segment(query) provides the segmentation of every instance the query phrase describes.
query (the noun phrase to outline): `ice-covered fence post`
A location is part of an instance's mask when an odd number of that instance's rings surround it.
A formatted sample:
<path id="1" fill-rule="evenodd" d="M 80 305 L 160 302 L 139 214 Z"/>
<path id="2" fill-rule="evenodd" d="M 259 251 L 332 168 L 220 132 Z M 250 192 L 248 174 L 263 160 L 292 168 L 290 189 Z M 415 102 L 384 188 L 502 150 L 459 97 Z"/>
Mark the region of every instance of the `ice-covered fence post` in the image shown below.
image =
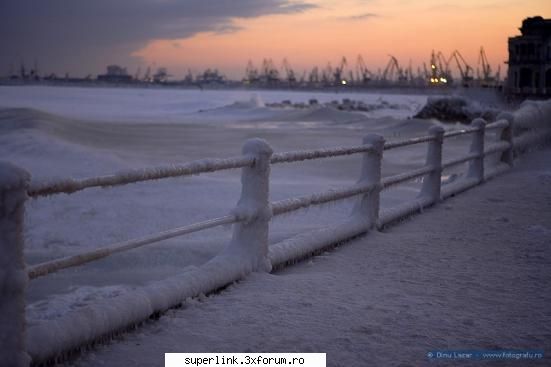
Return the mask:
<path id="1" fill-rule="evenodd" d="M 27 190 L 30 178 L 29 174 L 23 170 L 8 163 L 0 161 L 0 365 L 17 367 L 28 366 L 30 359 L 26 353 L 25 340 L 25 295 L 28 278 L 26 273 L 23 252 L 24 243 L 23 234 L 24 207 L 27 196 Z"/>
<path id="2" fill-rule="evenodd" d="M 442 165 L 442 149 L 444 132 L 445 130 L 440 126 L 434 126 L 429 129 L 429 134 L 435 138 L 428 143 L 428 147 L 426 161 L 426 165 L 434 168 L 434 171 L 425 177 L 421 190 L 420 196 L 425 196 L 430 198 L 432 203 L 436 203 L 440 200 Z"/>
<path id="3" fill-rule="evenodd" d="M 510 145 L 509 149 L 502 152 L 500 159 L 500 161 L 509 165 L 509 166 L 513 166 L 514 154 L 513 137 L 513 133 L 514 115 L 510 113 L 506 112 L 501 112 L 497 117 L 496 121 L 503 120 L 508 121 L 508 126 L 502 129 L 500 136 L 500 140 L 508 142 Z"/>
<path id="4" fill-rule="evenodd" d="M 472 143 L 471 144 L 470 153 L 475 153 L 478 157 L 469 162 L 468 176 L 472 178 L 476 178 L 479 184 L 484 181 L 484 150 L 485 128 L 486 123 L 484 119 L 478 118 L 472 121 L 471 126 L 479 129 L 473 135 Z"/>
<path id="5" fill-rule="evenodd" d="M 241 196 L 236 207 L 233 212 L 242 221 L 235 224 L 232 239 L 225 253 L 231 256 L 239 256 L 246 265 L 246 271 L 271 271 L 271 266 L 267 258 L 268 248 L 268 242 L 269 222 L 272 216 L 272 212 L 269 199 L 270 159 L 273 151 L 269 144 L 263 139 L 255 138 L 246 141 L 242 149 L 243 155 L 254 157 L 254 165 L 250 167 L 243 167 L 241 180 L 242 184 Z"/>
<path id="6" fill-rule="evenodd" d="M 358 183 L 369 185 L 374 185 L 374 188 L 369 192 L 363 195 L 354 210 L 353 215 L 358 215 L 367 220 L 370 228 L 378 226 L 381 184 L 381 171 L 383 150 L 385 141 L 381 135 L 375 134 L 369 134 L 363 138 L 363 145 L 372 145 L 373 150 L 363 153 L 361 174 Z"/>

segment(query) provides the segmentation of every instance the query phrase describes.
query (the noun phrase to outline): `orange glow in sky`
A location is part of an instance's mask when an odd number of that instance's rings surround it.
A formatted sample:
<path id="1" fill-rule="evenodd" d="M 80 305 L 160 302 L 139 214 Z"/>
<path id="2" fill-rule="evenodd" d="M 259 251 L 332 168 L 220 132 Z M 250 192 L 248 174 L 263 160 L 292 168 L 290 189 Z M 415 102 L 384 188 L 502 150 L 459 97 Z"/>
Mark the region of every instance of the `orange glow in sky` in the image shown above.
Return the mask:
<path id="1" fill-rule="evenodd" d="M 479 50 L 482 45 L 494 70 L 501 66 L 501 76 L 506 74 L 507 38 L 516 35 L 523 19 L 529 16 L 551 17 L 551 1 L 547 0 L 465 0 L 461 2 L 450 2 L 431 0 L 412 1 L 402 0 L 311 0 L 317 7 L 298 14 L 275 15 L 249 19 L 234 19 L 233 24 L 239 29 L 228 33 L 199 33 L 190 38 L 174 40 L 155 40 L 134 54 L 142 59 L 142 65 L 166 66 L 175 78 L 181 78 L 189 69 L 196 74 L 208 67 L 217 68 L 231 78 L 242 78 L 249 58 L 258 67 L 263 58 L 272 58 L 278 67 L 286 57 L 299 75 L 315 66 L 324 67 L 329 61 L 335 67 L 344 55 L 352 68 L 358 54 L 362 54 L 370 70 L 374 72 L 385 67 L 389 59 L 389 54 L 395 56 L 404 68 L 411 62 L 414 71 L 428 63 L 433 49 L 448 56 L 456 49 L 460 51 L 471 66 L 476 70 Z"/>

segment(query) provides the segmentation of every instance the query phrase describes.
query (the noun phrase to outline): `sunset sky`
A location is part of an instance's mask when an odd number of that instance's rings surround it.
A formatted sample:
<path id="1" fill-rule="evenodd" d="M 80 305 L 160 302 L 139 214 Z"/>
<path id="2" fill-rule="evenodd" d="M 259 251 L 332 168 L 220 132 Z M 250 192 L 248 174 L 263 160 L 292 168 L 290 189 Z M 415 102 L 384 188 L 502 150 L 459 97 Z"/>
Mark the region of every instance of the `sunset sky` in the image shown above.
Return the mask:
<path id="1" fill-rule="evenodd" d="M 182 78 L 189 68 L 195 73 L 208 67 L 217 68 L 233 79 L 242 77 L 249 58 L 259 67 L 263 58 L 271 58 L 279 67 L 285 56 L 299 74 L 315 65 L 323 67 L 330 61 L 334 67 L 344 55 L 353 67 L 358 54 L 362 54 L 372 72 L 385 68 L 391 53 L 406 67 L 411 62 L 415 69 L 428 61 L 432 50 L 440 50 L 447 56 L 457 48 L 476 70 L 479 49 L 483 46 L 494 69 L 501 65 L 503 76 L 506 69 L 507 37 L 519 34 L 518 28 L 525 17 L 538 15 L 551 18 L 551 0 L 465 0 L 461 2 L 426 0 L 306 0 L 302 1 L 270 0 L 71 0 L 0 0 L 0 75 L 8 74 L 10 67 L 16 69 L 22 60 L 31 68 L 36 59 L 41 72 L 76 75 L 101 74 L 107 64 L 115 63 L 127 67 L 131 74 L 138 68 L 165 66 L 175 78 Z"/>

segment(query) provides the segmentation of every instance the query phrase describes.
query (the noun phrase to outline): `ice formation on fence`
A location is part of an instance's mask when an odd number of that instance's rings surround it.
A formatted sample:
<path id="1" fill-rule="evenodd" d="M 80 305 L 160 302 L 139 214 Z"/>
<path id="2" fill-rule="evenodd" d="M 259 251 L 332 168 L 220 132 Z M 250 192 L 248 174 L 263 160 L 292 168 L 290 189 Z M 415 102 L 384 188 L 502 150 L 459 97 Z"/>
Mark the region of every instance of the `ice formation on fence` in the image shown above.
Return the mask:
<path id="1" fill-rule="evenodd" d="M 143 322 L 155 314 L 180 305 L 188 298 L 212 292 L 242 278 L 250 269 L 250 263 L 238 256 L 220 255 L 199 268 L 192 268 L 176 276 L 160 281 L 152 282 L 145 286 L 119 296 L 101 300 L 94 304 L 67 313 L 64 317 L 53 320 L 41 320 L 28 325 L 27 350 L 34 363 L 45 361 L 66 351 L 72 350 L 103 337 L 108 337 Z"/>
<path id="2" fill-rule="evenodd" d="M 258 270 L 270 271 L 270 265 L 267 259 L 269 224 L 272 217 L 272 212 L 269 200 L 270 161 L 273 151 L 269 144 L 263 139 L 255 138 L 247 141 L 244 145 L 242 151 L 243 155 L 254 157 L 255 163 L 253 167 L 244 167 L 242 173 L 242 192 L 236 207 L 232 212 L 240 222 L 235 224 L 232 238 L 228 246 L 223 250 L 222 255 L 236 257 L 247 262 L 247 272 Z"/>
<path id="3" fill-rule="evenodd" d="M 348 155 L 373 151 L 373 147 L 367 143 L 363 145 L 354 147 L 339 147 L 326 149 L 322 149 L 303 151 L 299 151 L 279 153 L 274 154 L 271 159 L 271 164 L 297 162 L 299 161 L 316 159 Z"/>
<path id="4" fill-rule="evenodd" d="M 60 193 L 65 193 L 70 194 L 91 187 L 102 187 L 122 185 L 132 183 L 171 177 L 178 177 L 222 170 L 239 168 L 252 165 L 255 161 L 252 157 L 239 157 L 220 159 L 207 159 L 197 160 L 186 164 L 163 167 L 157 167 L 127 171 L 118 173 L 113 175 L 90 178 L 78 180 L 74 179 L 66 179 L 55 182 L 49 182 L 38 184 L 33 184 L 29 190 L 29 196 L 45 196 Z"/>
<path id="5" fill-rule="evenodd" d="M 382 188 L 387 188 L 397 184 L 405 182 L 425 175 L 434 171 L 434 167 L 430 166 L 426 166 L 410 171 L 392 176 L 389 176 L 382 179 L 381 184 Z"/>
<path id="6" fill-rule="evenodd" d="M 29 267 L 27 272 L 30 279 L 36 278 L 42 276 L 64 269 L 84 264 L 110 256 L 117 253 L 130 250 L 171 238 L 213 227 L 235 223 L 238 219 L 233 215 L 228 215 L 223 217 L 213 219 L 165 231 L 152 235 L 123 242 L 113 244 L 87 252 L 42 263 Z"/>
<path id="7" fill-rule="evenodd" d="M 30 177 L 26 172 L 8 163 L 0 161 L 0 308 L 0 355 L 2 359 L 0 364 L 8 366 L 21 367 L 28 365 L 29 359 L 25 347 L 25 294 L 28 280 L 25 270 L 25 263 L 23 251 L 23 229 L 24 207 L 26 192 Z"/>
<path id="8" fill-rule="evenodd" d="M 313 194 L 295 198 L 286 199 L 271 203 L 274 216 L 283 214 L 301 209 L 307 208 L 313 205 L 318 205 L 347 198 L 372 191 L 375 187 L 375 185 L 370 183 L 360 183 L 350 187 L 339 189 L 332 189 L 322 193 Z"/>
<path id="9" fill-rule="evenodd" d="M 24 313 L 24 294 L 27 280 L 22 253 L 21 225 L 25 190 L 12 191 L 27 184 L 28 175 L 6 164 L 0 164 L 1 215 L 0 220 L 0 247 L 4 255 L 0 260 L 3 264 L 0 279 L 2 328 L 0 332 L 0 349 L 15 366 L 28 365 L 25 349 L 35 362 L 42 361 L 136 325 L 154 315 L 184 302 L 187 298 L 211 292 L 243 277 L 252 271 L 265 271 L 303 258 L 368 231 L 375 225 L 379 227 L 406 217 L 440 200 L 472 187 L 511 167 L 513 150 L 520 150 L 526 145 L 538 143 L 550 137 L 551 102 L 526 102 L 516 112 L 498 115 L 498 122 L 486 125 L 483 120 L 473 121 L 473 127 L 445 134 L 440 130 L 432 129 L 430 135 L 385 144 L 381 136 L 369 135 L 360 146 L 349 148 L 344 147 L 274 154 L 268 144 L 260 139 L 251 139 L 243 146 L 243 156 L 225 159 L 206 159 L 178 166 L 131 171 L 116 175 L 79 180 L 64 180 L 52 184 L 32 185 L 28 191 L 31 196 L 40 196 L 63 192 L 72 192 L 95 186 L 109 186 L 154 179 L 194 174 L 232 168 L 242 168 L 242 193 L 236 208 L 214 225 L 237 221 L 231 241 L 219 255 L 199 268 L 192 268 L 166 280 L 154 282 L 125 294 L 75 310 L 58 319 L 38 321 L 28 324 L 25 336 Z M 269 203 L 270 164 L 345 155 L 363 152 L 362 172 L 358 183 L 348 188 Z M 362 195 L 349 220 L 338 225 L 299 235 L 268 247 L 268 228 L 272 216 L 305 207 L 354 196 Z M 429 141 L 428 157 L 424 167 L 390 177 L 380 178 L 382 151 Z M 427 174 L 434 179 L 424 182 L 424 189 L 418 198 L 386 211 L 379 213 L 379 192 L 389 186 Z M 445 162 L 441 161 L 441 138 L 473 133 L 471 150 L 463 157 Z M 427 189 L 442 182 L 439 173 L 443 168 L 469 161 L 469 175 L 442 187 L 442 193 Z M 499 139 L 485 147 L 484 134 L 487 129 L 502 129 Z M 118 244 L 104 249 L 107 253 L 138 247 L 144 243 L 138 242 Z M 499 162 L 489 170 L 484 167 L 484 157 L 502 152 Z"/>
<path id="10" fill-rule="evenodd" d="M 270 246 L 268 256 L 273 268 L 277 268 L 289 263 L 298 261 L 328 247 L 352 238 L 368 231 L 370 226 L 368 221 L 363 218 L 353 217 L 351 220 L 340 224 L 321 229 L 300 234 L 274 245 Z"/>
<path id="11" fill-rule="evenodd" d="M 406 146 L 434 140 L 434 137 L 430 135 L 426 136 L 425 136 L 414 138 L 399 140 L 394 141 L 385 143 L 384 150 L 388 150 Z"/>

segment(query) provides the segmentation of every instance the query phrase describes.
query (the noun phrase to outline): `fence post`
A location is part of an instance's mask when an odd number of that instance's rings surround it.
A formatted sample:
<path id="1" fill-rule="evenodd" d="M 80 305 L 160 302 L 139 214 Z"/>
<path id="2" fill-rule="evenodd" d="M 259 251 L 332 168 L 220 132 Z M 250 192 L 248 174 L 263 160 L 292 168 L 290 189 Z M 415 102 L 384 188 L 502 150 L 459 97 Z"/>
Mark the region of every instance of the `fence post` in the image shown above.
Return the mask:
<path id="1" fill-rule="evenodd" d="M 426 176 L 421 189 L 420 196 L 426 196 L 430 198 L 432 203 L 440 202 L 442 165 L 442 148 L 445 129 L 440 126 L 432 126 L 429 130 L 429 135 L 433 136 L 435 139 L 429 142 L 428 147 L 426 161 L 426 165 L 434 168 L 434 171 Z"/>
<path id="2" fill-rule="evenodd" d="M 497 117 L 496 121 L 502 120 L 506 120 L 508 122 L 508 126 L 501 131 L 500 138 L 501 141 L 505 141 L 509 143 L 510 147 L 501 154 L 500 161 L 509 165 L 509 166 L 513 166 L 514 158 L 513 133 L 514 115 L 510 113 L 506 112 L 501 112 Z"/>
<path id="3" fill-rule="evenodd" d="M 485 128 L 486 123 L 484 119 L 480 118 L 476 118 L 476 119 L 472 121 L 471 126 L 480 129 L 474 133 L 470 149 L 470 153 L 475 153 L 479 156 L 473 160 L 469 162 L 468 177 L 476 178 L 478 183 L 484 182 L 484 150 Z"/>
<path id="4" fill-rule="evenodd" d="M 382 135 L 374 134 L 369 134 L 363 138 L 363 145 L 372 145 L 374 150 L 363 153 L 361 174 L 358 183 L 370 185 L 371 183 L 376 187 L 370 192 L 363 195 L 353 211 L 353 215 L 358 215 L 362 218 L 367 218 L 370 228 L 378 227 L 381 184 L 381 171 L 383 151 L 385 140 Z"/>
<path id="5" fill-rule="evenodd" d="M 23 234 L 24 207 L 27 196 L 27 192 L 30 176 L 27 172 L 9 163 L 0 161 L 0 309 L 0 349 L 2 365 L 20 367 L 29 365 L 30 359 L 26 352 L 25 337 L 25 296 L 28 278 L 26 273 L 23 252 L 24 243 Z"/>
<path id="6" fill-rule="evenodd" d="M 267 257 L 268 251 L 268 243 L 269 225 L 272 215 L 272 211 L 269 199 L 270 159 L 273 151 L 270 145 L 263 139 L 255 138 L 246 141 L 242 149 L 243 155 L 254 157 L 255 161 L 253 167 L 243 167 L 241 179 L 242 187 L 241 196 L 233 213 L 242 221 L 234 225 L 233 235 L 229 245 L 224 252 L 231 256 L 239 256 L 242 262 L 251 259 L 246 264 L 246 271 L 271 271 L 271 266 Z"/>

